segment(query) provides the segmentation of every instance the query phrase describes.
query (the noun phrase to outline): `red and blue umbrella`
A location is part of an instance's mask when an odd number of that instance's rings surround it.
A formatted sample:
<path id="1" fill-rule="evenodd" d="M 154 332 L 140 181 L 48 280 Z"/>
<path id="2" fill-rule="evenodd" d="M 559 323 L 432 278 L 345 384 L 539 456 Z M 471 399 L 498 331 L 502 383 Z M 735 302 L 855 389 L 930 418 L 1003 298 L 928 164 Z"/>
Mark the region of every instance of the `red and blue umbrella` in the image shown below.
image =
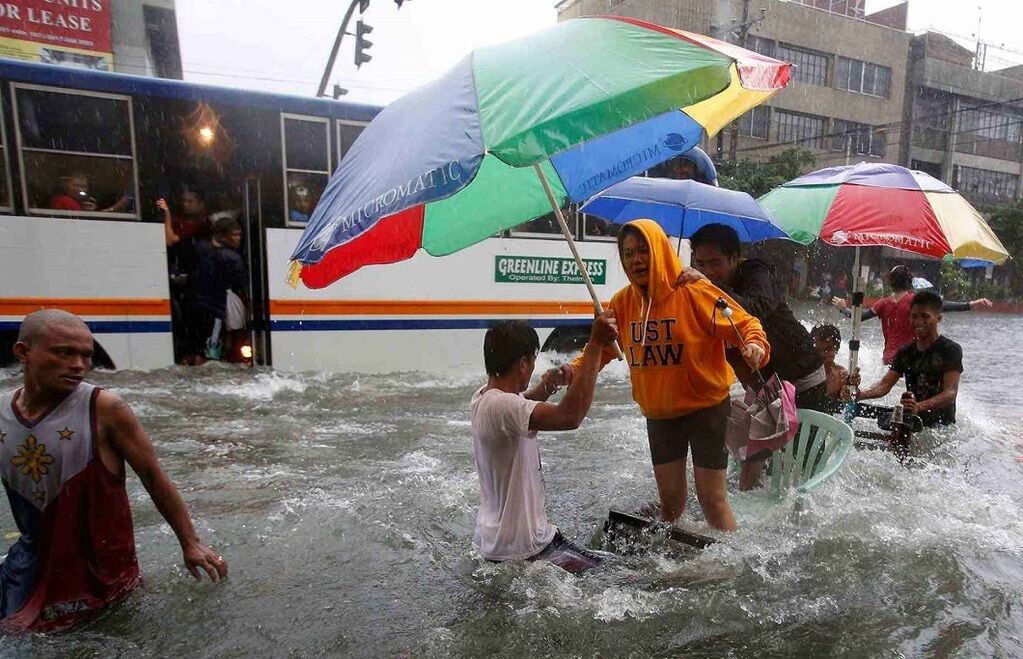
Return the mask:
<path id="1" fill-rule="evenodd" d="M 331 179 L 293 253 L 292 279 L 318 289 L 365 265 L 394 262 L 411 257 L 420 247 L 435 256 L 450 254 L 569 202 L 580 202 L 615 183 L 681 154 L 787 85 L 790 65 L 707 37 L 626 18 L 598 17 L 570 20 L 521 40 L 475 50 L 447 73 L 386 107 L 359 136 Z"/>

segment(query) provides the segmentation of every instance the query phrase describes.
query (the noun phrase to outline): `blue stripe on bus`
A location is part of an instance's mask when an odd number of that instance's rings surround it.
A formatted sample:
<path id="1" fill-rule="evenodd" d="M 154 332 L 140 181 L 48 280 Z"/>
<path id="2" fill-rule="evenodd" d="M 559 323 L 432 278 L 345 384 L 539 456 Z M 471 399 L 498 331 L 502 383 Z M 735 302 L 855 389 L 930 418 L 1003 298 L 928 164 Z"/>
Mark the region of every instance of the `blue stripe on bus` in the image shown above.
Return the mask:
<path id="1" fill-rule="evenodd" d="M 361 331 L 384 330 L 426 330 L 449 329 L 487 329 L 492 323 L 502 319 L 495 318 L 453 319 L 438 318 L 436 319 L 368 319 L 346 320 L 275 320 L 271 322 L 271 331 Z M 544 318 L 543 319 L 526 319 L 533 328 L 552 328 L 564 326 L 588 326 L 592 321 L 588 319 L 562 319 Z"/>
<path id="2" fill-rule="evenodd" d="M 133 321 L 85 321 L 94 334 L 111 334 L 116 333 L 120 334 L 135 333 L 168 333 L 172 331 L 171 322 L 162 320 L 154 321 L 131 320 Z M 20 321 L 0 321 L 0 331 L 17 331 L 20 325 Z"/>

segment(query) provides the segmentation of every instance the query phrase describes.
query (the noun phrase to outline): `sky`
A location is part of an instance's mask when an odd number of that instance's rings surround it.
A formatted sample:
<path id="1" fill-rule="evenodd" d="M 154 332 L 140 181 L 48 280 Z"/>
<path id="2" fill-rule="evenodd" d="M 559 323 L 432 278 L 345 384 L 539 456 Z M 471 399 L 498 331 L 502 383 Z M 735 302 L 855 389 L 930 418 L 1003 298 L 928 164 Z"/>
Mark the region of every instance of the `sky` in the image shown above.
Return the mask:
<path id="1" fill-rule="evenodd" d="M 349 0 L 176 0 L 184 74 L 191 81 L 303 95 L 314 95 Z M 371 0 L 364 21 L 373 27 L 371 55 L 374 59 L 357 70 L 353 63 L 354 36 L 345 37 L 328 88 L 328 94 L 336 82 L 350 90 L 345 100 L 383 105 L 446 70 L 475 47 L 510 40 L 556 23 L 555 0 L 406 0 L 400 10 L 393 0 Z M 1023 62 L 1023 3 L 1018 0 L 910 0 L 909 30 L 936 29 L 955 37 L 972 49 L 980 13 L 982 39 L 994 45 L 988 49 L 988 70 Z M 867 11 L 871 12 L 895 4 L 897 0 L 867 0 Z M 354 33 L 354 18 L 348 29 Z"/>

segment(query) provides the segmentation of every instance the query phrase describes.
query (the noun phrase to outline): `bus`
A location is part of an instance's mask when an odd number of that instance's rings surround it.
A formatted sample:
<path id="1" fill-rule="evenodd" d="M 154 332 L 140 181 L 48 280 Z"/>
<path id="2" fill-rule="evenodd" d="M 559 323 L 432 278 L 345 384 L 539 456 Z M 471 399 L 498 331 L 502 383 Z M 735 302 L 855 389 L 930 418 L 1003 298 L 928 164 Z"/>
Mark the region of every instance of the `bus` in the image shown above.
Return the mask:
<path id="1" fill-rule="evenodd" d="M 13 362 L 11 350 L 21 318 L 38 308 L 57 307 L 82 316 L 95 334 L 97 367 L 151 370 L 181 361 L 188 318 L 188 272 L 178 266 L 159 200 L 164 200 L 173 219 L 200 203 L 203 216 L 231 215 L 244 227 L 242 254 L 248 272 L 245 299 L 248 325 L 240 341 L 242 361 L 287 370 L 324 370 L 342 372 L 434 371 L 479 366 L 484 329 L 497 318 L 526 318 L 540 333 L 544 349 L 571 349 L 585 336 L 594 310 L 552 215 L 535 219 L 451 256 L 436 258 L 422 252 L 400 264 L 366 267 L 319 291 L 287 285 L 290 255 L 332 171 L 380 107 L 243 90 L 0 59 L 0 366 Z M 627 282 L 617 258 L 613 226 L 566 210 L 600 298 L 606 300 Z"/>

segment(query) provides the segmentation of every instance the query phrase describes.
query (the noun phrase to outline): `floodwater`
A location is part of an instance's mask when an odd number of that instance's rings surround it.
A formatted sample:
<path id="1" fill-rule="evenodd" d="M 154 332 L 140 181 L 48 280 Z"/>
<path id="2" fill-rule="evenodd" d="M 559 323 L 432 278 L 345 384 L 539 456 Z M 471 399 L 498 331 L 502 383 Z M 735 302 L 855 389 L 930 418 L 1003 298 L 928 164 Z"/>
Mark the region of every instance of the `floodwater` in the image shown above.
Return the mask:
<path id="1" fill-rule="evenodd" d="M 791 498 L 774 505 L 757 493 L 732 497 L 741 530 L 701 553 L 657 552 L 630 556 L 589 574 L 574 577 L 546 564 L 489 564 L 472 551 L 470 536 L 479 495 L 469 435 L 468 400 L 481 375 L 435 376 L 412 372 L 377 376 L 283 373 L 220 367 L 95 374 L 94 381 L 128 398 L 152 435 L 163 464 L 191 507 L 198 531 L 231 562 L 231 577 L 224 584 L 194 583 L 181 566 L 176 541 L 134 476 L 128 482 L 145 585 L 120 604 L 72 632 L 1 639 L 0 653 L 11 656 L 460 656 L 902 656 L 1023 656 L 1023 427 L 1016 337 L 1023 333 L 1023 316 L 946 314 L 944 333 L 962 343 L 967 356 L 956 429 L 926 436 L 924 457 L 909 470 L 883 452 L 855 451 L 839 474 L 798 509 Z M 571 538 L 588 542 L 611 506 L 633 510 L 656 497 L 641 418 L 631 401 L 623 368 L 613 365 L 602 374 L 593 409 L 582 430 L 541 437 L 551 519 Z M 865 381 L 881 373 L 876 322 L 868 322 Z M 685 514 L 689 527 L 705 529 L 694 500 Z M 16 386 L 14 372 L 0 373 L 0 389 Z M 2 511 L 0 531 L 14 530 L 8 511 Z"/>

